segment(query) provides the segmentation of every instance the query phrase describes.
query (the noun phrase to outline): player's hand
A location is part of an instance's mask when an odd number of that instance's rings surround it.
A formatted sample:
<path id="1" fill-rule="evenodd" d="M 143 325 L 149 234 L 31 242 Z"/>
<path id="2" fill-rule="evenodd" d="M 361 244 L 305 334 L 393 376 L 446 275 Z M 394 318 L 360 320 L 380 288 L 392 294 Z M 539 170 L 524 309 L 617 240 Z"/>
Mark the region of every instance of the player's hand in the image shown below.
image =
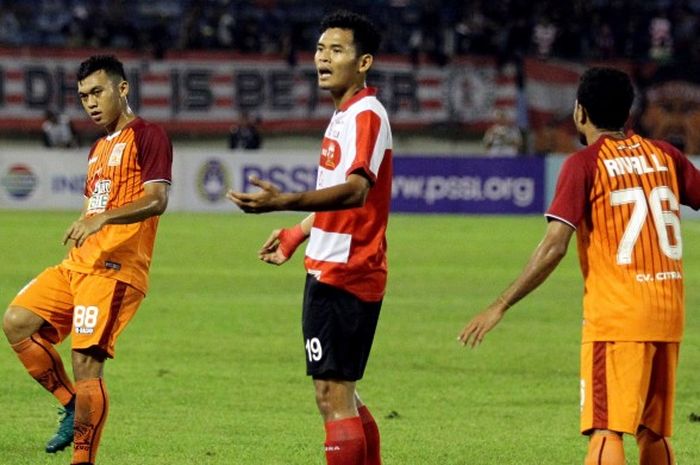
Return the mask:
<path id="1" fill-rule="evenodd" d="M 253 193 L 245 193 L 229 190 L 227 194 L 227 198 L 238 206 L 242 210 L 246 213 L 262 213 L 277 210 L 279 209 L 279 199 L 281 192 L 276 186 L 269 182 L 262 180 L 255 176 L 249 178 L 250 183 L 260 188 L 260 191 Z"/>
<path id="2" fill-rule="evenodd" d="M 106 222 L 106 217 L 100 214 L 98 214 L 87 218 L 83 217 L 75 221 L 66 231 L 63 237 L 62 243 L 65 245 L 70 241 L 74 241 L 75 247 L 80 247 L 88 237 L 102 229 Z"/>
<path id="3" fill-rule="evenodd" d="M 503 317 L 507 308 L 500 305 L 492 305 L 481 313 L 475 316 L 464 328 L 458 337 L 458 339 L 463 346 L 469 346 L 473 348 L 479 345 L 482 341 L 485 335 L 498 324 Z"/>
<path id="4" fill-rule="evenodd" d="M 286 262 L 289 258 L 283 254 L 280 245 L 279 236 L 283 229 L 277 229 L 272 232 L 270 236 L 262 246 L 258 253 L 259 259 L 267 263 L 277 265 L 281 265 Z"/>

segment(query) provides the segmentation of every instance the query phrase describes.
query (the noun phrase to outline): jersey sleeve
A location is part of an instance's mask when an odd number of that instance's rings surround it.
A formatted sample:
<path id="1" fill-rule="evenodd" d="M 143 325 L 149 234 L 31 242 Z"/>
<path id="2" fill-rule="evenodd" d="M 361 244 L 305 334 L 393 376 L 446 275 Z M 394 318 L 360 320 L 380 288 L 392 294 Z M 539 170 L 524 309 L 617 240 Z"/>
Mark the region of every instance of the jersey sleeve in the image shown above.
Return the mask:
<path id="1" fill-rule="evenodd" d="M 152 124 L 148 124 L 137 134 L 136 141 L 138 149 L 137 157 L 142 170 L 142 181 L 144 184 L 150 182 L 164 182 L 171 183 L 172 179 L 172 162 L 173 158 L 172 147 L 170 140 L 164 130 L 159 126 Z"/>
<path id="2" fill-rule="evenodd" d="M 576 229 L 583 219 L 586 213 L 586 207 L 592 184 L 592 170 L 584 162 L 584 158 L 581 156 L 572 155 L 563 164 L 556 186 L 554 197 L 550 206 L 545 215 L 548 220 L 557 220 L 565 222 Z"/>
<path id="3" fill-rule="evenodd" d="M 686 205 L 696 210 L 700 210 L 700 172 L 686 156 L 679 150 L 666 142 L 660 141 L 653 141 L 668 153 L 669 153 L 674 160 L 676 168 L 679 192 L 679 200 L 681 204 Z"/>
<path id="4" fill-rule="evenodd" d="M 378 142 L 382 127 L 381 117 L 376 113 L 370 110 L 366 110 L 357 114 L 355 121 L 356 130 L 355 145 L 355 157 L 353 163 L 347 171 L 346 176 L 358 171 L 360 171 L 369 179 L 372 184 L 376 182 L 378 167 L 380 166 L 384 153 L 384 149 L 378 146 Z"/>

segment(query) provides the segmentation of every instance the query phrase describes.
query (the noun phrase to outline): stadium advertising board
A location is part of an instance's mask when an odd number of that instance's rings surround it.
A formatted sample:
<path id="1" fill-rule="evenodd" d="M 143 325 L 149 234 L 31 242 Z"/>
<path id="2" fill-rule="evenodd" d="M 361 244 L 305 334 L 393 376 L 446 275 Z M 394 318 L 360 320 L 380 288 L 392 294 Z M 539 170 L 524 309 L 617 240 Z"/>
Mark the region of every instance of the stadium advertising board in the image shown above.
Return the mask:
<path id="1" fill-rule="evenodd" d="M 539 158 L 481 158 L 439 157 L 400 157 L 395 159 L 394 167 L 392 211 L 431 213 L 519 214 L 530 213 L 541 213 L 544 208 L 545 180 L 544 171 L 544 161 Z"/>
<path id="2" fill-rule="evenodd" d="M 563 156 L 515 158 L 438 157 L 394 156 L 392 212 L 488 214 L 523 214 L 542 213 L 551 200 Z M 258 189 L 248 181 L 252 175 L 271 181 L 287 192 L 315 189 L 318 156 L 308 152 L 226 151 L 176 148 L 173 166 L 173 185 L 168 209 L 172 211 L 197 211 L 240 212 L 225 197 L 227 190 L 252 191 Z M 54 150 L 14 148 L 0 151 L 0 209 L 78 210 L 83 206 L 86 160 L 86 150 Z M 683 206 L 683 216 L 700 218 L 700 213 Z M 696 166 L 700 166 L 700 157 L 692 157 Z"/>
<path id="3" fill-rule="evenodd" d="M 258 188 L 251 185 L 248 179 L 252 176 L 271 181 L 285 191 L 297 191 L 315 188 L 317 157 L 305 152 L 291 152 L 282 154 L 266 152 L 217 152 L 189 151 L 185 153 L 177 152 L 173 168 L 174 184 L 173 190 L 175 197 L 174 208 L 190 211 L 207 211 L 240 212 L 225 196 L 230 187 L 238 191 L 254 191 Z"/>
<path id="4" fill-rule="evenodd" d="M 0 156 L 0 207 L 22 209 L 67 209 L 80 208 L 84 194 L 86 151 L 72 150 L 49 152 L 38 150 L 4 149 Z"/>

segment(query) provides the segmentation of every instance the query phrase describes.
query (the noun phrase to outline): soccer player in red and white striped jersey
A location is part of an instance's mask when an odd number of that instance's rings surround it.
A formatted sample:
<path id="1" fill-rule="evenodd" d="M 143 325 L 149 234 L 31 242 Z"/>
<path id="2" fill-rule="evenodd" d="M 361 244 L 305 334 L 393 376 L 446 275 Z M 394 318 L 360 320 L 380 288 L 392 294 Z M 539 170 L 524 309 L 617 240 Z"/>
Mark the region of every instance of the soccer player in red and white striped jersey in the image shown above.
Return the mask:
<path id="1" fill-rule="evenodd" d="M 580 264 L 584 279 L 583 318 L 581 360 L 581 432 L 590 437 L 586 465 L 625 465 L 622 434 L 634 435 L 639 446 L 641 465 L 675 465 L 674 456 L 668 439 L 671 435 L 677 362 L 684 321 L 684 297 L 680 203 L 700 210 L 700 173 L 683 154 L 666 142 L 646 139 L 623 129 L 633 101 L 634 92 L 628 75 L 612 68 L 591 68 L 581 76 L 573 118 L 586 148 L 569 156 L 562 168 L 552 203 L 545 215 L 549 222 L 545 236 L 521 274 L 486 310 L 473 318 L 460 334 L 460 341 L 473 347 L 501 320 L 507 310 L 545 280 L 564 256 L 572 234 L 576 231 Z"/>
<path id="2" fill-rule="evenodd" d="M 313 377 L 317 404 L 324 421 L 326 432 L 325 450 L 328 465 L 381 465 L 378 428 L 371 414 L 356 393 L 356 382 L 362 378 L 371 347 L 385 289 L 387 271 L 385 239 L 391 194 L 392 156 L 392 135 L 386 111 L 375 95 L 376 89 L 366 87 L 365 79 L 379 45 L 379 32 L 366 18 L 352 13 L 338 12 L 323 19 L 315 57 L 319 86 L 331 93 L 336 109 L 322 142 L 316 190 L 298 193 L 282 193 L 268 182 L 257 180 L 252 181 L 263 190 L 252 194 L 229 192 L 229 198 L 248 214 L 278 210 L 315 211 L 294 228 L 275 230 L 260 250 L 260 258 L 266 262 L 279 265 L 287 261 L 298 246 L 309 236 L 305 261 L 307 272 L 302 323 L 307 361 L 307 374 Z"/>

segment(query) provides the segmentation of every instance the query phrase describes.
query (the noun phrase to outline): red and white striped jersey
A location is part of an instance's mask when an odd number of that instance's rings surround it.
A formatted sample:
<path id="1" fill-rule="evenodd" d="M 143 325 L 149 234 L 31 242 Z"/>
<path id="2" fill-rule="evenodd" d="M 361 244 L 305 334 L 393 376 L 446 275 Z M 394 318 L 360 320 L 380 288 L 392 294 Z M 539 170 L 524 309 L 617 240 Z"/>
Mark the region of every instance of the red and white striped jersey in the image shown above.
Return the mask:
<path id="1" fill-rule="evenodd" d="M 548 218 L 561 220 L 576 228 L 579 258 L 584 278 L 584 316 L 583 341 L 681 341 L 684 323 L 684 297 L 679 204 L 684 204 L 696 209 L 700 209 L 700 173 L 682 153 L 667 143 L 646 139 L 631 133 L 625 139 L 615 139 L 604 136 L 588 147 L 570 156 L 565 162 L 559 177 L 553 202 L 546 214 Z"/>
<path id="2" fill-rule="evenodd" d="M 317 189 L 327 188 L 344 183 L 350 174 L 359 173 L 371 180 L 371 187 L 364 206 L 357 208 L 316 213 L 306 252 L 305 264 L 308 272 L 316 276 L 320 281 L 345 290 L 365 301 L 377 301 L 383 298 L 386 283 L 387 269 L 385 232 L 387 227 L 392 185 L 392 134 L 386 110 L 376 97 L 376 88 L 364 88 L 335 112 L 326 130 L 321 149 L 317 183 Z"/>

